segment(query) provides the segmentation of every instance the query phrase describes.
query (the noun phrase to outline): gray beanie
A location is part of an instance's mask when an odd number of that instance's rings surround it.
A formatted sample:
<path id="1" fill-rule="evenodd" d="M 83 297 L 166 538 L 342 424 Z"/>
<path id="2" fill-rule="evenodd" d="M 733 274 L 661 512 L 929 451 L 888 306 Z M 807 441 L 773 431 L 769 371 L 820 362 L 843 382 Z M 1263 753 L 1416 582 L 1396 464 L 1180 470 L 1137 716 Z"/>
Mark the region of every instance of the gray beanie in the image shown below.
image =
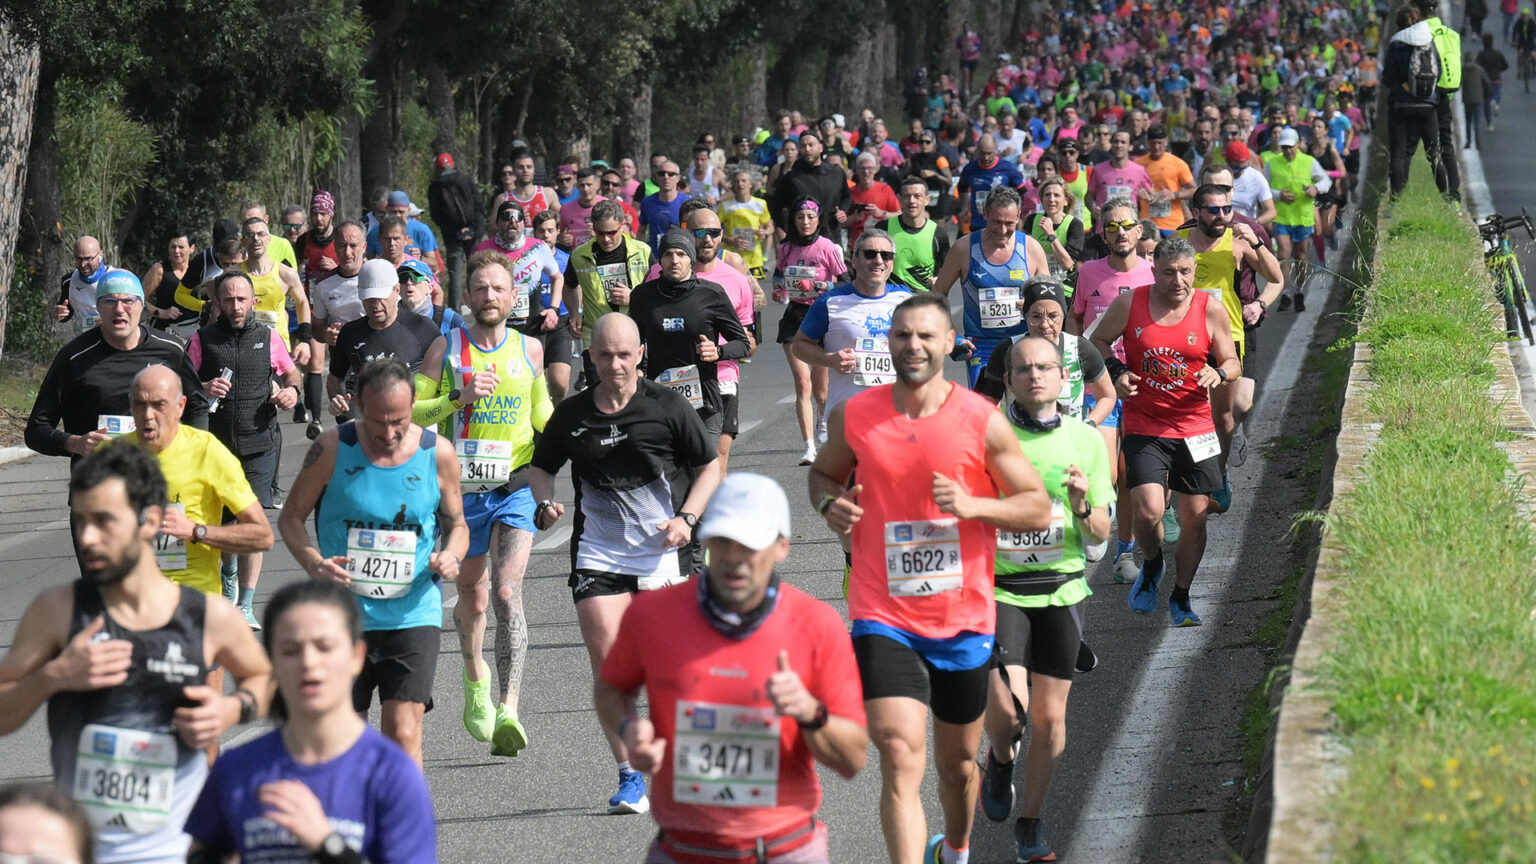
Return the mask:
<path id="1" fill-rule="evenodd" d="M 673 227 L 666 231 L 659 245 L 658 253 L 664 252 L 670 249 L 679 249 L 685 252 L 690 260 L 696 260 L 697 256 L 695 241 L 691 232 L 678 227 Z"/>

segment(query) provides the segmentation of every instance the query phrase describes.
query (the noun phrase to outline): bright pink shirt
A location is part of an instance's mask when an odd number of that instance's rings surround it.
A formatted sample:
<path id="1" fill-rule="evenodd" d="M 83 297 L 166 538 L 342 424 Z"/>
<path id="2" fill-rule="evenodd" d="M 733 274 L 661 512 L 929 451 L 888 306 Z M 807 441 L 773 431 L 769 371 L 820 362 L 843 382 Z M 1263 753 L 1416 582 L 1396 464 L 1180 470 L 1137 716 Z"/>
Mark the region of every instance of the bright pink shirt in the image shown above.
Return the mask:
<path id="1" fill-rule="evenodd" d="M 1081 333 L 1088 334 L 1097 320 L 1117 297 L 1135 288 L 1153 284 L 1153 268 L 1150 262 L 1138 257 L 1132 270 L 1122 273 L 1110 265 L 1108 257 L 1082 263 L 1079 267 L 1077 282 L 1072 301 L 1072 311 L 1081 321 Z M 1122 343 L 1117 339 L 1113 347 L 1115 356 L 1124 361 L 1124 353 Z"/>
<path id="2" fill-rule="evenodd" d="M 596 203 L 607 199 L 598 195 L 594 200 L 592 206 L 582 206 L 579 198 L 561 206 L 558 223 L 560 230 L 571 232 L 571 249 L 584 244 L 592 240 L 591 221 L 591 212 Z"/>
<path id="3" fill-rule="evenodd" d="M 1145 168 L 1134 161 L 1128 161 L 1124 168 L 1115 168 L 1110 160 L 1095 166 L 1088 188 L 1088 194 L 1096 208 L 1101 207 L 1112 197 L 1124 197 L 1139 206 L 1140 200 L 1138 194 L 1142 190 L 1149 192 L 1155 191 L 1155 187 Z"/>

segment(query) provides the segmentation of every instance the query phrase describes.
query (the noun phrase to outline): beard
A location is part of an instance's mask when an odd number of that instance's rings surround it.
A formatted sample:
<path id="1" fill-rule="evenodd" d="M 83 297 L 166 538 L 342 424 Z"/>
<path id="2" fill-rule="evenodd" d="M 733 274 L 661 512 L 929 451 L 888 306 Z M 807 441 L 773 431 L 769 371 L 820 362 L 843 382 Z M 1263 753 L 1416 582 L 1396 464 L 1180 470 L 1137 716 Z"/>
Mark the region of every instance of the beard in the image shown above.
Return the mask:
<path id="1" fill-rule="evenodd" d="M 91 570 L 86 566 L 83 552 L 77 551 L 77 559 L 82 573 L 98 588 L 102 588 L 120 583 L 137 567 L 142 553 L 140 544 L 132 544 L 120 561 L 109 561 L 98 570 Z"/>
<path id="2" fill-rule="evenodd" d="M 1208 237 L 1213 239 L 1220 238 L 1226 230 L 1227 226 L 1216 223 L 1201 223 L 1200 226 L 1203 233 Z"/>
<path id="3" fill-rule="evenodd" d="M 505 313 L 498 307 L 491 305 L 474 311 L 474 317 L 476 322 L 484 326 L 492 327 L 498 325 L 507 320 L 509 313 Z"/>

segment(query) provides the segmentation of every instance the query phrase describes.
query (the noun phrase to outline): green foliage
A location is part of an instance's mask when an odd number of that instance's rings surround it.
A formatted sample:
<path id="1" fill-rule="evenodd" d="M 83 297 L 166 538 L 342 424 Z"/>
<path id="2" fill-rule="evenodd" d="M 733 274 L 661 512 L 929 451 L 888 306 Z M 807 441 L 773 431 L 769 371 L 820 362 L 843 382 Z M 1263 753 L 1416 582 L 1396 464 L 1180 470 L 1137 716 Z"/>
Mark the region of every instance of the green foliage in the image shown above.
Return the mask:
<path id="1" fill-rule="evenodd" d="M 57 283 L 36 276 L 23 267 L 16 267 L 14 273 L 12 283 L 4 301 L 7 305 L 5 328 L 5 351 L 8 358 L 23 357 L 43 363 L 50 362 L 65 341 L 62 328 L 54 323 L 50 314 L 57 299 Z"/>
<path id="2" fill-rule="evenodd" d="M 65 236 L 93 235 L 101 242 L 107 261 L 119 262 L 116 226 L 148 177 L 155 151 L 154 131 L 128 117 L 120 105 L 119 96 L 110 86 L 89 87 L 74 78 L 59 81 L 56 128 Z"/>
<path id="3" fill-rule="evenodd" d="M 1382 428 L 1359 483 L 1336 503 L 1327 520 L 1347 574 L 1334 593 L 1346 633 L 1323 671 L 1349 756 L 1346 777 L 1336 796 L 1341 860 L 1359 862 L 1536 861 L 1536 794 L 1530 773 L 1536 761 L 1536 634 L 1530 618 L 1536 591 L 1530 564 L 1536 549 L 1529 515 L 1521 512 L 1522 487 L 1498 442 L 1507 438 L 1486 390 L 1494 378 L 1488 354 L 1503 340 L 1477 238 L 1420 174 L 1400 198 L 1383 235 L 1379 269 L 1365 303 L 1360 339 L 1372 345 L 1371 377 L 1377 384 L 1366 405 Z"/>

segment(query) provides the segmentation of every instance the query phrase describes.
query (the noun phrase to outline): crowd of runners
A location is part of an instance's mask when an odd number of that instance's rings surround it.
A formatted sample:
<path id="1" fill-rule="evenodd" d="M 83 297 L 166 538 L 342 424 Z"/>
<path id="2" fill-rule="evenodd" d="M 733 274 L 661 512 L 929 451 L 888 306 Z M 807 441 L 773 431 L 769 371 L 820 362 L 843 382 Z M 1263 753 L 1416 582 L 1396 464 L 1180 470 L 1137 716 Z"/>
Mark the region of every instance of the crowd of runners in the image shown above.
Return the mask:
<path id="1" fill-rule="evenodd" d="M 659 829 L 650 849 L 613 850 L 613 860 L 827 862 L 817 763 L 846 778 L 864 770 L 870 743 L 880 764 L 879 822 L 891 862 L 967 862 L 975 812 L 1012 826 L 1019 862 L 1056 860 L 1041 820 L 1065 742 L 1070 683 L 1097 663 L 1079 616 L 1095 561 L 1127 589 L 1128 609 L 1184 627 L 1203 623 L 1189 596 L 1205 550 L 1207 519 L 1231 508 L 1256 392 L 1247 374 L 1268 316 L 1301 310 L 1353 195 L 1375 102 L 1383 23 L 1369 3 L 1078 2 L 1006 38 L 961 31 L 958 75 L 918 73 L 907 90 L 906 123 L 785 111 L 756 133 L 700 136 L 688 153 L 586 163 L 514 150 L 486 194 L 443 153 L 423 212 L 404 191 L 379 190 L 362 218 L 347 219 L 328 191 L 275 212 L 246 200 L 201 249 L 182 231 L 142 276 L 107 265 L 94 238 L 80 237 L 52 315 L 77 333 L 49 367 L 25 433 L 28 447 L 72 462 L 68 504 L 81 579 L 37 595 L 0 666 L 0 735 L 15 731 L 45 705 L 56 788 L 0 793 L 0 851 L 82 862 L 435 862 L 436 830 L 423 765 L 422 726 L 433 701 L 447 581 L 463 665 L 464 732 L 503 758 L 536 746 L 519 716 L 530 634 L 522 596 L 535 535 L 570 525 L 568 586 L 590 663 L 597 717 L 618 774 L 608 813 L 651 813 Z M 773 339 L 792 373 L 804 486 L 727 469 L 740 425 L 744 362 L 779 363 L 758 349 Z M 780 578 L 796 518 L 822 520 L 842 543 L 847 617 Z M 308 576 L 255 605 L 264 555 L 279 538 Z M 942 825 L 930 836 L 920 796 L 931 716 Z M 313 441 L 289 489 L 279 489 L 281 438 L 300 429 Z M 221 755 L 220 735 L 266 715 L 277 729 Z M 977 80 L 987 42 L 1017 44 Z M 17 851 L 16 811 L 39 846 Z M 965 381 L 945 378 L 948 359 L 965 363 Z"/>

